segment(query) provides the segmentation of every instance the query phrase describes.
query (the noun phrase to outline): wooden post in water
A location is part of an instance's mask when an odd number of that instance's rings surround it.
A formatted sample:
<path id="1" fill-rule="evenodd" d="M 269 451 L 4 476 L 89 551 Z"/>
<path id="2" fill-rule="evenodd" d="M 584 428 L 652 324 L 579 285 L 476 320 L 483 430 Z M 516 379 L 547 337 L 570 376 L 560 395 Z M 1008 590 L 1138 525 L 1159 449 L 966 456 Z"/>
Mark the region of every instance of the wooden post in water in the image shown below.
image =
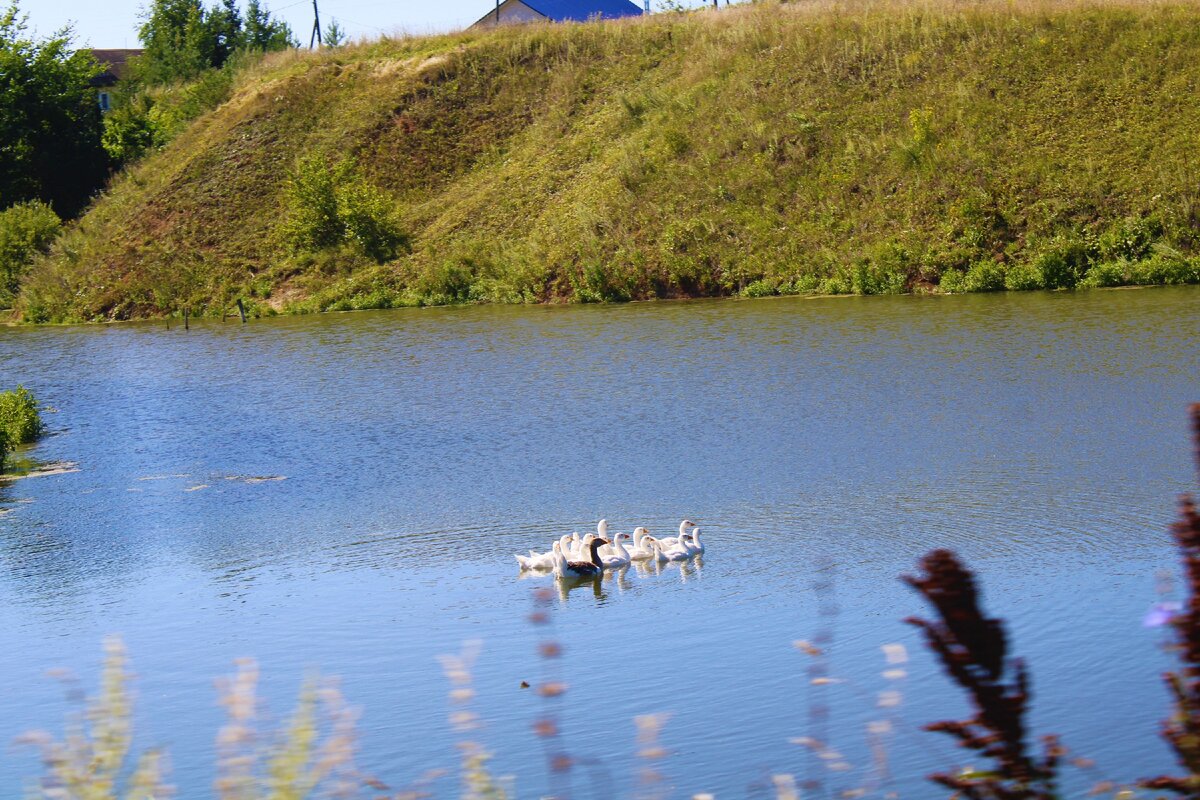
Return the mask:
<path id="1" fill-rule="evenodd" d="M 184 315 L 185 331 L 189 330 L 189 320 L 190 308 L 185 306 L 184 311 Z"/>
<path id="2" fill-rule="evenodd" d="M 242 324 L 246 324 L 246 315 L 244 305 L 242 299 L 238 297 L 237 302 L 237 306 L 240 316 Z"/>

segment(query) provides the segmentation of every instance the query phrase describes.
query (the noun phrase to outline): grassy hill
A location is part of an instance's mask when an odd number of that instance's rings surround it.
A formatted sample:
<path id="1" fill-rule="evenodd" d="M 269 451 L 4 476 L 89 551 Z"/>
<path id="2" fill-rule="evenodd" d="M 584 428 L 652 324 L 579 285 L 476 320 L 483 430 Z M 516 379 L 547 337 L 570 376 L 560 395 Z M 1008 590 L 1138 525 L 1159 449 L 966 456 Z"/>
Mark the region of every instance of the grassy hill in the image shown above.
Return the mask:
<path id="1" fill-rule="evenodd" d="M 1200 5 L 1192 3 L 765 3 L 623 21 L 379 41 L 330 51 L 277 54 L 238 75 L 231 98 L 117 180 L 25 280 L 18 310 L 34 321 L 125 318 L 179 312 L 220 313 L 241 296 L 258 312 L 466 302 L 592 301 L 704 295 L 982 290 L 1200 281 Z M 298 188 L 315 175 L 394 219 L 403 235 L 391 252 L 370 254 L 351 236 L 323 245 L 297 246 Z"/>

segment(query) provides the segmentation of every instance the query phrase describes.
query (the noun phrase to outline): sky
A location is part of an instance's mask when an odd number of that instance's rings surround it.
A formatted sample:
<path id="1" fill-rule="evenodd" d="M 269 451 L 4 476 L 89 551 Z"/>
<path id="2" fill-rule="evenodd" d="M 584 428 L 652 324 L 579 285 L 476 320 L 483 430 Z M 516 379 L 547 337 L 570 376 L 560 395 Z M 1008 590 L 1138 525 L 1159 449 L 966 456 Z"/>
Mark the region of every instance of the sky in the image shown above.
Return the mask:
<path id="1" fill-rule="evenodd" d="M 322 27 L 333 17 L 352 39 L 377 37 L 384 34 L 445 32 L 467 27 L 494 6 L 494 0 L 318 0 Z M 74 28 L 76 46 L 99 48 L 134 48 L 140 46 L 137 37 L 141 11 L 148 0 L 18 0 L 20 11 L 28 16 L 30 27 L 40 36 L 46 36 L 69 24 Z M 263 6 L 289 23 L 297 38 L 307 45 L 313 22 L 313 0 L 261 0 Z M 212 0 L 205 0 L 206 7 L 213 5 Z M 245 1 L 240 0 L 239 5 L 245 10 Z"/>

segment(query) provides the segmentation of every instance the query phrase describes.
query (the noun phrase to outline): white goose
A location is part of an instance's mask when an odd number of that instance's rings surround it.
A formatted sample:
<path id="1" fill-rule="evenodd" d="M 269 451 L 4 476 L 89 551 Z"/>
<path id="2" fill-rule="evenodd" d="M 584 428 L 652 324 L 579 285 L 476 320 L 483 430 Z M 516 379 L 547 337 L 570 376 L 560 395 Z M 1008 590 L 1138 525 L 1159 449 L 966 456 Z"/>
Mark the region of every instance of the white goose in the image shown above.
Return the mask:
<path id="1" fill-rule="evenodd" d="M 565 553 L 569 560 L 574 561 L 582 561 L 587 560 L 590 556 L 591 543 L 597 539 L 596 534 L 588 533 L 579 541 L 574 541 L 569 551 Z"/>
<path id="2" fill-rule="evenodd" d="M 521 570 L 544 570 L 553 568 L 553 552 L 548 552 L 539 554 L 530 549 L 528 556 L 523 556 L 519 554 L 513 554 L 520 566 Z"/>
<path id="3" fill-rule="evenodd" d="M 667 561 L 684 561 L 691 557 L 692 553 L 689 548 L 686 535 L 677 539 L 677 544 L 669 548 L 663 549 L 660 544 L 660 550 Z"/>
<path id="4" fill-rule="evenodd" d="M 664 548 L 669 549 L 678 545 L 680 540 L 687 535 L 688 528 L 696 525 L 689 520 L 685 519 L 679 524 L 679 537 L 669 537 L 659 540 L 663 544 Z"/>
<path id="5" fill-rule="evenodd" d="M 612 546 L 615 551 L 615 555 L 602 556 L 601 560 L 604 570 L 614 570 L 631 564 L 631 558 L 621 542 L 622 537 L 628 538 L 628 534 L 619 534 L 612 542 Z"/>
<path id="6" fill-rule="evenodd" d="M 700 528 L 696 527 L 690 532 L 686 546 L 691 556 L 698 555 L 704 553 L 705 547 L 700 537 Z"/>
<path id="7" fill-rule="evenodd" d="M 554 564 L 554 555 L 551 549 L 543 553 L 537 553 L 531 549 L 528 556 L 524 556 L 514 553 L 514 557 L 518 562 L 522 570 L 549 570 L 553 568 Z M 556 542 L 564 545 L 570 540 L 570 536 L 564 535 Z"/>
<path id="8" fill-rule="evenodd" d="M 649 537 L 649 531 L 644 527 L 636 527 L 633 536 L 633 546 L 628 551 L 631 559 L 636 561 L 652 559 L 653 554 L 653 550 L 651 546 L 652 537 Z"/>
<path id="9" fill-rule="evenodd" d="M 670 560 L 666 555 L 665 551 L 661 543 L 657 540 L 651 540 L 649 543 L 652 550 L 652 555 L 650 561 L 656 565 L 666 563 Z"/>

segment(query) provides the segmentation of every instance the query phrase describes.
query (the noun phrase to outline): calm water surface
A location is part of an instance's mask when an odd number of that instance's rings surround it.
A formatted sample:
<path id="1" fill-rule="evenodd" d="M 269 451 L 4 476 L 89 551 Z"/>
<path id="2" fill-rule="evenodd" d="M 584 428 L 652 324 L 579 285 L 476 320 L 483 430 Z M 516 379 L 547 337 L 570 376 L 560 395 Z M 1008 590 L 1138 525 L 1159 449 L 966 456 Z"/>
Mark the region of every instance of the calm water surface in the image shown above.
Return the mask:
<path id="1" fill-rule="evenodd" d="M 292 318 L 166 330 L 163 325 L 0 330 L 0 387 L 23 383 L 53 408 L 50 436 L 24 455 L 42 462 L 77 461 L 79 471 L 0 485 L 0 794 L 13 797 L 39 770 L 33 752 L 7 743 L 32 727 L 61 731 L 71 692 L 46 671 L 65 666 L 94 690 L 106 633 L 122 634 L 137 674 L 137 747 L 168 747 L 181 798 L 212 796 L 215 733 L 222 720 L 213 683 L 242 655 L 258 659 L 267 719 L 285 718 L 306 675 L 339 675 L 345 696 L 361 709 L 359 765 L 400 787 L 433 769 L 452 770 L 431 785 L 438 797 L 457 794 L 455 741 L 438 656 L 482 640 L 473 673 L 494 773 L 513 776 L 523 798 L 549 791 L 542 750 L 530 727 L 542 703 L 519 683 L 542 679 L 530 593 L 551 580 L 519 580 L 512 555 L 607 517 L 617 531 L 643 524 L 666 535 L 687 515 L 708 533 L 704 563 L 622 576 L 554 596 L 553 627 L 564 644 L 563 744 L 588 765 L 577 772 L 577 798 L 636 792 L 635 714 L 671 712 L 660 739 L 671 754 L 659 764 L 672 796 L 762 797 L 770 775 L 814 769 L 793 738 L 811 735 L 810 705 L 829 705 L 828 735 L 856 769 L 822 777 L 833 789 L 861 785 L 870 763 L 863 726 L 887 714 L 875 707 L 877 692 L 900 688 L 899 729 L 887 745 L 895 788 L 905 797 L 932 797 L 920 775 L 966 757 L 919 725 L 966 711 L 902 617 L 923 611 L 919 598 L 896 579 L 932 546 L 954 547 L 980 572 L 988 611 L 1011 618 L 1016 650 L 1032 664 L 1037 732 L 1057 732 L 1096 768 L 1067 772 L 1073 790 L 1106 778 L 1123 781 L 1173 768 L 1155 732 L 1168 707 L 1158 674 L 1170 663 L 1139 619 L 1156 597 L 1156 572 L 1175 567 L 1166 530 L 1177 494 L 1194 486 L 1184 409 L 1200 396 L 1200 289 L 926 298 L 911 297 L 640 304 L 610 307 L 433 309 Z M 843 682 L 811 688 L 795 639 L 812 639 L 826 624 L 834 635 L 829 670 Z M 899 641 L 913 654 L 905 680 L 888 683 L 880 646 Z M 822 562 L 833 564 L 832 592 L 813 590 Z"/>

